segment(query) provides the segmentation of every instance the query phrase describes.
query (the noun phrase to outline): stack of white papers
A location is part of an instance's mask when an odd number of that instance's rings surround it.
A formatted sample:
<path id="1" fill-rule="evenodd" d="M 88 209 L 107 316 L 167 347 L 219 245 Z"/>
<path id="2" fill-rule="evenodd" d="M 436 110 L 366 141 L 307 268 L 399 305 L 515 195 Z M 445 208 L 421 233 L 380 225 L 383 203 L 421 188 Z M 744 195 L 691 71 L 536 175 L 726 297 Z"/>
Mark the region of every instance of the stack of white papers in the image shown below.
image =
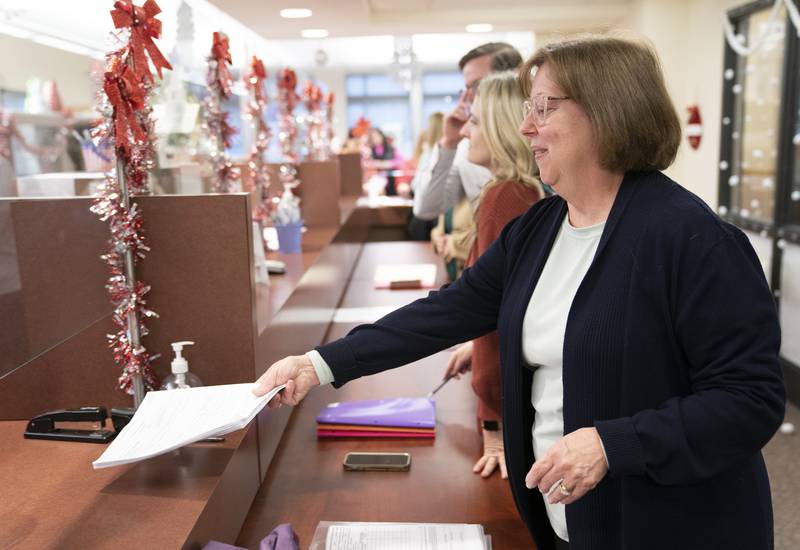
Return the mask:
<path id="1" fill-rule="evenodd" d="M 473 524 L 423 523 L 382 523 L 360 522 L 323 522 L 319 523 L 309 550 L 366 550 L 491 550 L 491 538 L 485 534 L 482 525 Z"/>
<path id="2" fill-rule="evenodd" d="M 245 427 L 259 412 L 285 385 L 278 386 L 262 397 L 257 397 L 252 393 L 253 383 L 246 383 L 164 391 L 154 391 L 148 392 L 130 422 L 92 465 L 96 469 L 111 467 L 154 457 L 210 437 L 220 436 Z"/>

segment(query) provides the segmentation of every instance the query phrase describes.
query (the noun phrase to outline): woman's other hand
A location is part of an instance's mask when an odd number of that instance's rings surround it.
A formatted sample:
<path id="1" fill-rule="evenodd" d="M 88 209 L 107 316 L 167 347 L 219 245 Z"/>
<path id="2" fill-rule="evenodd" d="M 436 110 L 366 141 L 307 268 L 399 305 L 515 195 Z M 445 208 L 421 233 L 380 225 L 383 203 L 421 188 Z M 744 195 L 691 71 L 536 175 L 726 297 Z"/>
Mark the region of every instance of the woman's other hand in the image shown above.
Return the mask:
<path id="1" fill-rule="evenodd" d="M 285 388 L 271 399 L 268 405 L 272 408 L 278 407 L 282 404 L 296 405 L 303 399 L 313 386 L 321 384 L 310 359 L 305 355 L 299 356 L 289 356 L 271 365 L 268 369 L 257 381 L 253 393 L 257 396 L 266 395 L 272 388 L 286 383 Z"/>
<path id="2" fill-rule="evenodd" d="M 495 470 L 499 465 L 500 474 L 502 479 L 507 479 L 507 473 L 504 452 L 502 426 L 498 430 L 492 431 L 482 430 L 484 451 L 483 455 L 476 463 L 473 468 L 473 473 L 479 473 L 484 478 L 488 478 Z"/>
<path id="3" fill-rule="evenodd" d="M 471 370 L 473 344 L 471 340 L 459 346 L 452 354 L 449 359 L 447 367 L 443 377 L 445 379 L 452 377 L 459 379 L 461 375 Z"/>
<path id="4" fill-rule="evenodd" d="M 443 234 L 432 235 L 431 239 L 433 246 L 435 252 L 439 257 L 444 258 L 444 254 L 446 241 L 445 236 L 447 235 Z"/>
<path id="5" fill-rule="evenodd" d="M 530 490 L 537 486 L 543 494 L 549 494 L 548 499 L 549 503 L 558 503 L 569 504 L 578 500 L 597 485 L 606 475 L 608 468 L 599 434 L 594 427 L 580 429 L 568 434 L 558 441 L 538 460 L 534 463 L 526 477 L 526 485 Z"/>
<path id="6" fill-rule="evenodd" d="M 455 247 L 452 234 L 447 234 L 444 236 L 444 240 L 442 256 L 445 261 L 448 262 L 454 259 L 455 255 Z"/>

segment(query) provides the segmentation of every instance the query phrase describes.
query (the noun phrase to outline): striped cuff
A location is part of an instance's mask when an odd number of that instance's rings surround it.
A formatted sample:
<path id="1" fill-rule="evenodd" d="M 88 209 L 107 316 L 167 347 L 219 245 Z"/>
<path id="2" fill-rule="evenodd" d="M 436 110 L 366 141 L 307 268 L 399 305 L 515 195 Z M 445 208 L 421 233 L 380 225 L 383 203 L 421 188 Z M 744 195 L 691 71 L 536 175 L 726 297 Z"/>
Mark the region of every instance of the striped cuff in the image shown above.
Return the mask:
<path id="1" fill-rule="evenodd" d="M 334 376 L 330 368 L 322 356 L 316 350 L 312 350 L 304 354 L 309 358 L 313 365 L 316 373 L 321 385 L 331 384 L 334 380 Z"/>
<path id="2" fill-rule="evenodd" d="M 643 448 L 634 428 L 632 419 L 627 417 L 610 420 L 595 421 L 594 426 L 600 436 L 605 453 L 609 469 L 609 474 L 613 477 L 628 475 L 643 475 L 645 471 L 645 461 Z"/>

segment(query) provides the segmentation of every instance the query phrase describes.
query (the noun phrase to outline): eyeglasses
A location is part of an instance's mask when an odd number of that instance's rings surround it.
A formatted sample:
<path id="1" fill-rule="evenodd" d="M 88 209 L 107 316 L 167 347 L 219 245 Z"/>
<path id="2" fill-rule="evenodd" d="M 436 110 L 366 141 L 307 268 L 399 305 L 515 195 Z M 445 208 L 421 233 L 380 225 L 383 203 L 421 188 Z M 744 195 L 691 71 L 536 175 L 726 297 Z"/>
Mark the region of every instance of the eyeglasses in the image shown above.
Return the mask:
<path id="1" fill-rule="evenodd" d="M 469 117 L 471 112 L 472 100 L 474 97 L 481 80 L 482 79 L 478 79 L 468 85 L 464 87 L 459 90 L 459 98 L 462 99 L 465 111 L 467 117 Z"/>
<path id="2" fill-rule="evenodd" d="M 477 79 L 470 84 L 463 87 L 459 91 L 459 96 L 462 96 L 470 92 L 474 93 L 477 89 L 482 79 Z"/>
<path id="3" fill-rule="evenodd" d="M 540 126 L 544 125 L 549 114 L 554 110 L 550 102 L 572 99 L 567 96 L 553 96 L 537 95 L 531 100 L 525 100 L 522 105 L 523 115 L 523 120 L 526 120 L 529 116 L 533 115 L 533 119 L 536 125 Z"/>

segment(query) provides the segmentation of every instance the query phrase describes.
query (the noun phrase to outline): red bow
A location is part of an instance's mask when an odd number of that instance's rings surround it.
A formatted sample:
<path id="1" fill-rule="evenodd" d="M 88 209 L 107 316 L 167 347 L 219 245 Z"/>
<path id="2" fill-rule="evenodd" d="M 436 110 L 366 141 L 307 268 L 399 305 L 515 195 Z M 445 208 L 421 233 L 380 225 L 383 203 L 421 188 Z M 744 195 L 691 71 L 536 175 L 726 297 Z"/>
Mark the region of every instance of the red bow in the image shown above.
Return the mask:
<path id="1" fill-rule="evenodd" d="M 145 103 L 144 93 L 137 79 L 137 75 L 126 64 L 122 63 L 119 57 L 115 57 L 111 61 L 105 74 L 103 87 L 109 101 L 114 109 L 114 130 L 116 147 L 122 149 L 127 155 L 130 151 L 129 134 L 129 129 L 137 140 L 145 140 L 147 136 L 145 131 L 140 125 L 135 112 L 143 107 Z"/>
<path id="2" fill-rule="evenodd" d="M 355 126 L 352 131 L 353 136 L 360 137 L 367 134 L 370 128 L 371 124 L 369 120 L 361 116 L 357 121 Z"/>
<path id="3" fill-rule="evenodd" d="M 290 68 L 285 68 L 280 71 L 277 84 L 279 89 L 283 91 L 282 95 L 289 113 L 293 110 L 298 97 L 296 92 L 297 80 L 296 73 Z"/>
<path id="4" fill-rule="evenodd" d="M 311 81 L 307 81 L 303 88 L 303 94 L 309 110 L 315 110 L 319 108 L 319 105 L 323 98 L 321 89 L 313 84 Z"/>
<path id="5" fill-rule="evenodd" d="M 229 39 L 224 33 L 218 32 L 214 32 L 213 34 L 212 57 L 219 61 L 225 61 L 230 64 L 232 61 L 231 55 L 229 49 Z"/>
<path id="6" fill-rule="evenodd" d="M 172 69 L 171 65 L 161 53 L 153 41 L 154 38 L 159 38 L 161 34 L 161 22 L 154 17 L 161 11 L 154 0 L 147 0 L 142 7 L 133 6 L 132 0 L 117 0 L 111 13 L 115 28 L 130 28 L 130 50 L 132 54 L 133 68 L 138 80 L 145 79 L 154 82 L 148 66 L 145 52 L 146 50 L 160 78 L 162 78 L 162 68 Z"/>
<path id="7" fill-rule="evenodd" d="M 262 61 L 257 57 L 253 56 L 251 65 L 252 73 L 258 78 L 263 80 L 263 79 L 267 78 L 267 72 Z"/>
<path id="8" fill-rule="evenodd" d="M 280 77 L 278 82 L 278 86 L 288 91 L 294 92 L 297 85 L 297 77 L 295 72 L 290 68 L 284 68 L 280 73 Z"/>
<path id="9" fill-rule="evenodd" d="M 260 103 L 266 100 L 263 88 L 263 80 L 267 78 L 267 72 L 261 60 L 257 56 L 253 56 L 251 64 L 251 72 L 248 76 L 246 82 L 248 87 L 254 90 L 256 101 Z"/>
<path id="10" fill-rule="evenodd" d="M 229 39 L 224 33 L 218 32 L 213 32 L 213 43 L 211 51 L 211 57 L 217 61 L 217 73 L 221 92 L 224 98 L 229 98 L 231 91 L 232 78 L 228 69 L 227 64 L 231 64 L 232 60 L 229 48 Z"/>

